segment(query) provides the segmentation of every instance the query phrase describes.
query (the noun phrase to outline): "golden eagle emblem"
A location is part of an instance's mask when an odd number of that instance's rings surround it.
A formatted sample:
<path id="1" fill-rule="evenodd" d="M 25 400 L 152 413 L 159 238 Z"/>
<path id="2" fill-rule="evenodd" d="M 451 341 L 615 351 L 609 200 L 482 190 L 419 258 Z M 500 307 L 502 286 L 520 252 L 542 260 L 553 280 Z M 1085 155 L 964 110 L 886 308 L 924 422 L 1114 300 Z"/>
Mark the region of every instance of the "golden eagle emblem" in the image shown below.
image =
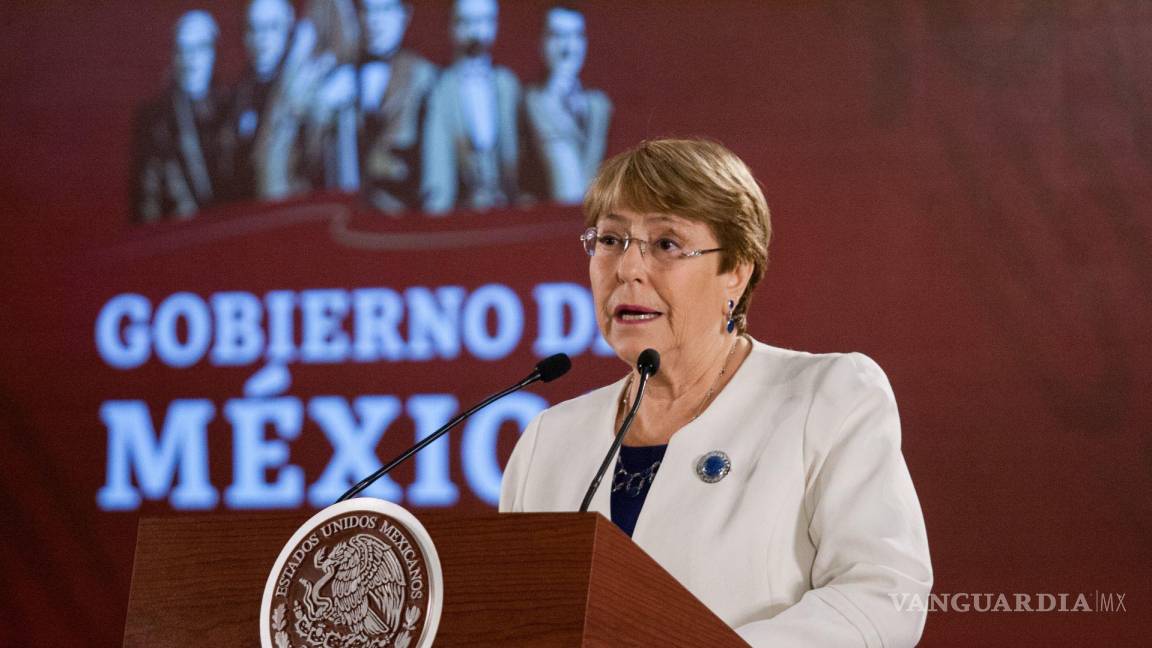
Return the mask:
<path id="1" fill-rule="evenodd" d="M 301 577 L 300 582 L 305 591 L 303 602 L 308 617 L 315 622 L 321 621 L 345 627 L 354 635 L 391 637 L 401 626 L 401 611 L 404 604 L 405 576 L 395 552 L 381 540 L 372 535 L 361 533 L 336 544 L 328 554 L 323 547 L 313 555 L 313 564 L 324 573 L 314 583 Z"/>

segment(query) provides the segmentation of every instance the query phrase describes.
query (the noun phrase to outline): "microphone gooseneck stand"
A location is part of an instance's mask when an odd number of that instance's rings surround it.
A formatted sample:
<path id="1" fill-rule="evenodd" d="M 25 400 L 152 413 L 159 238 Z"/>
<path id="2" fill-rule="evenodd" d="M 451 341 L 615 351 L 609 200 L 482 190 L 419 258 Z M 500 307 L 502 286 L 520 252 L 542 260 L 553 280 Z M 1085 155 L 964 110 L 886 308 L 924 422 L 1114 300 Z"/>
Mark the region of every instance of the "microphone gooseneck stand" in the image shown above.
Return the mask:
<path id="1" fill-rule="evenodd" d="M 546 358 L 538 363 L 532 373 L 518 383 L 495 394 L 455 417 L 435 432 L 422 440 L 352 487 L 335 501 L 340 502 L 354 497 L 390 471 L 427 446 L 477 411 L 506 396 L 538 381 L 549 382 L 565 374 L 571 368 L 571 360 L 566 354 L 560 353 Z"/>
<path id="2" fill-rule="evenodd" d="M 654 349 L 646 349 L 640 355 L 637 362 L 637 367 L 639 378 L 636 397 L 625 418 L 607 454 L 590 484 L 579 509 L 581 513 L 586 512 L 608 468 L 614 460 L 624 437 L 629 429 L 641 403 L 647 380 L 659 370 L 659 355 Z"/>

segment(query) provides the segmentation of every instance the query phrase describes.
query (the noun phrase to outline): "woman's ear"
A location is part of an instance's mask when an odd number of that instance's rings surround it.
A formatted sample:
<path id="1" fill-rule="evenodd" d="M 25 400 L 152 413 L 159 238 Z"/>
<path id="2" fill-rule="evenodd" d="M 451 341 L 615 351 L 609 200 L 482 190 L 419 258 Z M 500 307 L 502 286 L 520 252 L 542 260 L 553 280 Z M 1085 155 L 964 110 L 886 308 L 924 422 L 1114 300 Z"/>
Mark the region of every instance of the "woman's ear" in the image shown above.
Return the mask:
<path id="1" fill-rule="evenodd" d="M 734 301 L 739 302 L 747 286 L 753 271 L 753 264 L 749 262 L 740 262 L 728 273 L 725 287 L 728 291 Z"/>

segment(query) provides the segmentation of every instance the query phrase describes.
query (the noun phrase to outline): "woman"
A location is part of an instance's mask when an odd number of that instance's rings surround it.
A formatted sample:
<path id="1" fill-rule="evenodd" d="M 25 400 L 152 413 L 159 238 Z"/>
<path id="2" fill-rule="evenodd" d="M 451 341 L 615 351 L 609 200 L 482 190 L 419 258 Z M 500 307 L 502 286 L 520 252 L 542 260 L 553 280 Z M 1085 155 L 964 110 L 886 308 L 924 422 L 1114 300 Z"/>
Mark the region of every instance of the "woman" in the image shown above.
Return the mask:
<path id="1" fill-rule="evenodd" d="M 660 368 L 651 380 L 620 454 L 611 486 L 606 479 L 593 498 L 591 509 L 608 515 L 656 560 L 751 644 L 767 646 L 898 646 L 916 643 L 925 615 L 898 609 L 893 601 L 905 594 L 927 595 L 933 579 L 921 510 L 900 450 L 900 427 L 892 391 L 882 370 L 863 354 L 810 354 L 771 347 L 748 337 L 746 317 L 752 292 L 764 274 L 770 230 L 769 212 L 760 188 L 743 162 L 716 142 L 690 140 L 652 140 L 605 162 L 587 193 L 584 241 L 601 332 L 620 358 L 633 368 L 641 351 L 651 347 L 661 354 Z M 634 371 L 616 383 L 543 411 L 525 430 L 506 469 L 501 500 L 503 511 L 575 511 L 590 479 L 608 449 L 638 386 Z"/>

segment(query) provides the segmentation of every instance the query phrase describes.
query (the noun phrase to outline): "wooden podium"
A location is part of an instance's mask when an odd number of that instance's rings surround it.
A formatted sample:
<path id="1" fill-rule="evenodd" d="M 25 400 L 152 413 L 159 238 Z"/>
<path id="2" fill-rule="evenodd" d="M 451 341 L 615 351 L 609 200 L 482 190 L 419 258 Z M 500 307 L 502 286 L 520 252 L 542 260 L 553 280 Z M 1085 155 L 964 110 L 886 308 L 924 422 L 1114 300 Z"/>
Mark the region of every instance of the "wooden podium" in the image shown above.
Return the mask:
<path id="1" fill-rule="evenodd" d="M 597 513 L 529 513 L 463 517 L 445 514 L 423 514 L 419 517 L 436 544 L 444 574 L 444 606 L 435 646 L 746 646 L 736 634 L 609 521 Z M 279 552 L 307 515 L 278 513 L 146 518 L 140 521 L 124 644 L 133 647 L 185 646 L 259 646 L 258 618 L 265 581 Z"/>

